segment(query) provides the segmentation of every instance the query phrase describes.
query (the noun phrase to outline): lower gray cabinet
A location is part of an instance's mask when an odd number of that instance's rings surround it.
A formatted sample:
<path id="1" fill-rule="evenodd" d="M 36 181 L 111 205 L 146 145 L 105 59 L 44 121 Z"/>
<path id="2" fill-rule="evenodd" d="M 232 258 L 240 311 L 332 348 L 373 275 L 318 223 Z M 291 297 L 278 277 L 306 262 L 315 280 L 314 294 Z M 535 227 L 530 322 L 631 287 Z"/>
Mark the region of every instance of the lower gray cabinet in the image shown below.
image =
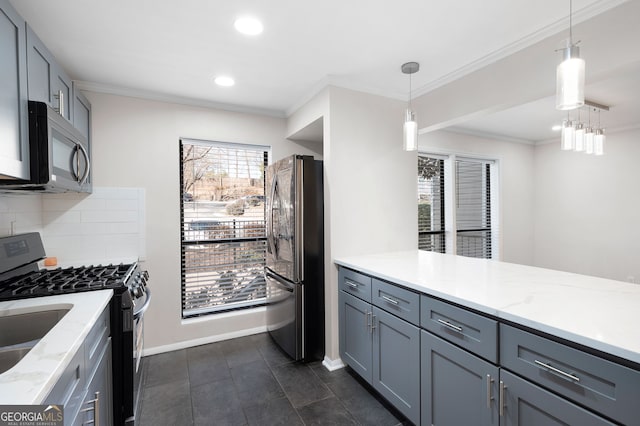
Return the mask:
<path id="1" fill-rule="evenodd" d="M 420 378 L 419 371 L 420 333 L 417 327 L 344 291 L 339 292 L 339 324 L 340 354 L 343 361 L 348 365 L 410 420 L 416 424 L 420 422 Z"/>
<path id="2" fill-rule="evenodd" d="M 370 304 L 344 291 L 339 291 L 339 343 L 341 359 L 369 383 L 371 384 L 372 380 L 372 349 L 371 306 Z"/>
<path id="3" fill-rule="evenodd" d="M 506 371 L 502 369 L 500 387 L 502 388 L 501 392 L 504 397 L 502 403 L 502 419 L 501 424 L 506 426 L 573 425 L 587 426 L 614 425 L 600 417 L 568 401 Z"/>
<path id="4" fill-rule="evenodd" d="M 420 354 L 420 331 L 417 327 L 374 306 L 372 310 L 373 348 L 373 387 L 410 420 L 417 425 L 420 421 L 420 377 L 418 369 Z"/>
<path id="5" fill-rule="evenodd" d="M 498 408 L 499 398 L 498 392 L 499 372 L 498 367 L 426 331 L 421 331 L 421 373 L 422 411 L 421 424 L 438 426 L 479 425 L 499 425 L 500 421 Z"/>
<path id="6" fill-rule="evenodd" d="M 98 365 L 93 376 L 90 380 L 82 407 L 78 419 L 78 424 L 92 424 L 96 426 L 107 426 L 112 424 L 112 388 L 111 379 L 112 375 L 111 362 L 111 338 L 109 338 L 107 343 L 103 348 L 98 360 Z"/>

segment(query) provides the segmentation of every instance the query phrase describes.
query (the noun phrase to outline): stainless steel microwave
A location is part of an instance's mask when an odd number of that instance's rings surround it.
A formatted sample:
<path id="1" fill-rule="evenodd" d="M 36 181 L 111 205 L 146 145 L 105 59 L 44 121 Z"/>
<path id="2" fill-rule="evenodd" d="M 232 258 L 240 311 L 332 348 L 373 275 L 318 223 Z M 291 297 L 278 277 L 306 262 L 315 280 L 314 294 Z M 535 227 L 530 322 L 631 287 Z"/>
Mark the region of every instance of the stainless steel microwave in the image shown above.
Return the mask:
<path id="1" fill-rule="evenodd" d="M 92 188 L 91 177 L 91 158 L 90 147 L 86 138 L 63 117 L 45 103 L 33 101 L 28 101 L 29 129 L 30 180 L 8 180 L 0 181 L 0 189 L 13 189 L 49 192 L 91 192 Z"/>

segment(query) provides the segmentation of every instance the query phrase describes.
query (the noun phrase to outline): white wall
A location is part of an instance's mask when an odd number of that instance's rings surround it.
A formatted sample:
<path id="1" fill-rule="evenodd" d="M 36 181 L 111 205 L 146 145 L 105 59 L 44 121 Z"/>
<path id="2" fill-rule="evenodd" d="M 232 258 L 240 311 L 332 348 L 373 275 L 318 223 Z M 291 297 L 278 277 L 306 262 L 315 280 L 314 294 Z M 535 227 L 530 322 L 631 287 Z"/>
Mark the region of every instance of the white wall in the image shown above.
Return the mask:
<path id="1" fill-rule="evenodd" d="M 640 130 L 608 134 L 605 149 L 605 155 L 600 157 L 560 150 L 559 142 L 537 146 L 535 150 L 535 202 L 534 207 L 535 221 L 534 262 L 537 266 L 626 281 L 631 275 L 640 283 L 640 193 L 637 186 L 640 181 L 640 168 L 637 163 L 640 158 Z"/>
<path id="2" fill-rule="evenodd" d="M 434 131 L 419 136 L 419 151 L 427 153 L 458 154 L 496 159 L 499 163 L 500 185 L 500 217 L 499 230 L 501 245 L 499 252 L 503 261 L 530 265 L 534 263 L 533 249 L 534 165 L 534 146 L 520 143 L 503 141 L 447 131 Z"/>
<path id="3" fill-rule="evenodd" d="M 416 152 L 405 152 L 402 148 L 402 125 L 404 102 L 334 87 L 330 87 L 330 118 L 329 137 L 325 134 L 324 148 L 325 168 L 325 200 L 325 211 L 329 216 L 330 227 L 329 232 L 331 257 L 327 258 L 326 295 L 326 313 L 328 325 L 326 336 L 326 353 L 328 358 L 335 360 L 339 359 L 338 340 L 338 284 L 337 269 L 331 259 L 352 255 L 399 250 L 415 249 L 417 245 L 417 181 L 416 177 L 417 157 Z"/>
<path id="4" fill-rule="evenodd" d="M 100 186 L 144 188 L 146 195 L 146 211 L 147 261 L 145 265 L 150 274 L 150 284 L 153 289 L 153 300 L 145 318 L 145 338 L 146 354 L 183 347 L 195 342 L 202 343 L 265 330 L 264 308 L 219 315 L 210 318 L 182 321 L 180 288 L 179 177 L 179 141 L 180 137 L 272 146 L 272 158 L 277 159 L 293 153 L 319 155 L 321 146 L 316 152 L 284 139 L 285 123 L 283 119 L 186 106 L 89 92 L 87 96 L 92 105 L 94 184 Z"/>

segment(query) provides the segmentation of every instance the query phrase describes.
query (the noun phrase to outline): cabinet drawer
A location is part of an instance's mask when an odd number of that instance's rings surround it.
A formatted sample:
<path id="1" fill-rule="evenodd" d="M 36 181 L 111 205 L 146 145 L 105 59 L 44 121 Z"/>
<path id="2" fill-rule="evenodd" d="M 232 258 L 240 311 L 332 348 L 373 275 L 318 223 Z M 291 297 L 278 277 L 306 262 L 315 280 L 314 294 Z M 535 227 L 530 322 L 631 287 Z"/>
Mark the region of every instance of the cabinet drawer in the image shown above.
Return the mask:
<path id="1" fill-rule="evenodd" d="M 627 425 L 640 425 L 640 410 L 638 403 L 640 396 L 640 372 L 614 363 L 598 357 L 513 327 L 501 324 L 500 328 L 501 350 L 501 364 L 506 368 L 599 413 Z"/>
<path id="2" fill-rule="evenodd" d="M 371 289 L 372 281 L 371 277 L 361 274 L 352 270 L 346 269 L 341 267 L 339 271 L 339 289 L 344 291 L 370 303 L 371 301 Z"/>
<path id="3" fill-rule="evenodd" d="M 75 419 L 80 409 L 86 385 L 86 374 L 84 360 L 84 348 L 81 346 L 74 356 L 62 375 L 58 380 L 42 404 L 59 404 L 64 406 L 65 426 L 71 420 Z"/>
<path id="4" fill-rule="evenodd" d="M 464 348 L 493 363 L 497 363 L 497 340 L 498 326 L 496 321 L 432 298 L 422 294 L 421 299 L 421 310 L 420 323 L 421 327 L 439 336 Z"/>
<path id="5" fill-rule="evenodd" d="M 420 295 L 416 293 L 389 283 L 384 282 L 377 279 L 372 279 L 372 303 L 377 306 L 417 326 L 419 325 L 419 313 Z"/>
<path id="6" fill-rule="evenodd" d="M 107 306 L 98 319 L 85 340 L 85 363 L 87 370 L 87 377 L 90 378 L 93 376 L 95 370 L 98 366 L 98 357 L 102 354 L 104 346 L 108 343 L 108 339 L 110 334 L 110 323 L 109 306 Z"/>

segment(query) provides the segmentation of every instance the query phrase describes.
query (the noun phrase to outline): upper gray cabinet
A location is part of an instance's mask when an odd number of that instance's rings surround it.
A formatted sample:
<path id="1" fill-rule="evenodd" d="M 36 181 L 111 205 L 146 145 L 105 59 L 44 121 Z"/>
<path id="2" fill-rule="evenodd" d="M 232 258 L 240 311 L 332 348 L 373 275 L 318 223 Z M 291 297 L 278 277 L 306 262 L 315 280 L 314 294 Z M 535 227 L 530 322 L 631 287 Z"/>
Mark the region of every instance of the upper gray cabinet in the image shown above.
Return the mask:
<path id="1" fill-rule="evenodd" d="M 6 178 L 28 179 L 29 175 L 28 141 L 27 128 L 28 124 L 27 109 L 27 70 L 25 22 L 12 7 L 7 0 L 0 0 L 0 176 Z"/>
<path id="2" fill-rule="evenodd" d="M 29 100 L 40 101 L 49 105 L 57 111 L 70 122 L 72 122 L 73 104 L 72 81 L 56 61 L 55 58 L 29 26 L 27 25 L 26 32 L 27 36 L 28 92 Z"/>

